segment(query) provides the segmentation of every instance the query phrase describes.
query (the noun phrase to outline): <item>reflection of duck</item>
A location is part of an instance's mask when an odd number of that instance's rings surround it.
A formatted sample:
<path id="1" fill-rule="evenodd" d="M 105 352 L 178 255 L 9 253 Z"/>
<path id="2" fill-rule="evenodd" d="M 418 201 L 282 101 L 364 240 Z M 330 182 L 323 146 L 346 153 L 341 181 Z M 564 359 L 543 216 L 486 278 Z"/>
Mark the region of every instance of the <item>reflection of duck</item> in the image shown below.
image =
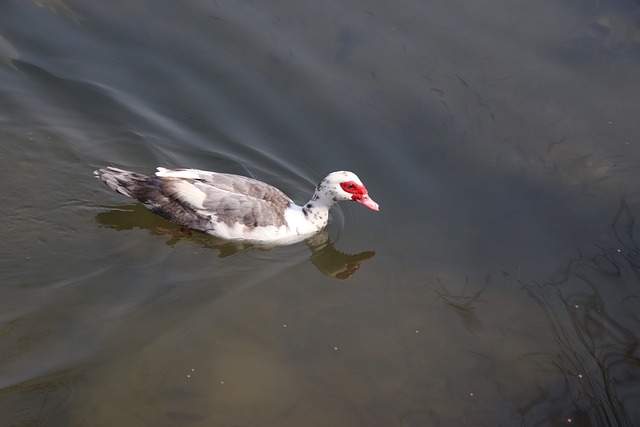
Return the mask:
<path id="1" fill-rule="evenodd" d="M 352 200 L 376 211 L 380 208 L 368 195 L 367 190 L 355 174 L 345 171 L 333 172 L 321 181 L 310 201 L 303 206 L 298 206 L 281 191 L 267 184 L 248 177 L 190 169 L 171 169 L 159 168 L 155 176 L 148 176 L 111 167 L 106 167 L 93 172 L 111 189 L 141 202 L 153 212 L 178 224 L 227 240 L 272 245 L 290 244 L 304 240 L 321 230 L 327 225 L 330 207 L 337 201 Z"/>
<path id="2" fill-rule="evenodd" d="M 225 258 L 246 250 L 265 248 L 248 243 L 225 241 L 212 236 L 200 233 L 192 233 L 189 229 L 168 224 L 157 216 L 157 221 L 141 220 L 140 216 L 148 216 L 147 210 L 138 205 L 122 206 L 96 214 L 96 221 L 104 226 L 118 230 L 127 230 L 139 227 L 142 223 L 152 234 L 168 236 L 167 245 L 173 246 L 180 241 L 188 241 L 208 248 L 217 249 L 219 258 Z M 312 252 L 309 260 L 324 274 L 334 279 L 345 280 L 352 276 L 359 268 L 363 262 L 375 256 L 375 252 L 367 251 L 353 255 L 343 253 L 337 250 L 329 239 L 327 231 L 323 230 L 305 241 Z"/>
<path id="3" fill-rule="evenodd" d="M 345 254 L 336 249 L 328 237 L 328 232 L 323 231 L 306 240 L 306 242 L 312 252 L 311 261 L 321 272 L 330 277 L 341 280 L 345 280 L 351 277 L 360 267 L 363 262 L 375 256 L 375 251 L 367 251 L 356 254 Z"/>

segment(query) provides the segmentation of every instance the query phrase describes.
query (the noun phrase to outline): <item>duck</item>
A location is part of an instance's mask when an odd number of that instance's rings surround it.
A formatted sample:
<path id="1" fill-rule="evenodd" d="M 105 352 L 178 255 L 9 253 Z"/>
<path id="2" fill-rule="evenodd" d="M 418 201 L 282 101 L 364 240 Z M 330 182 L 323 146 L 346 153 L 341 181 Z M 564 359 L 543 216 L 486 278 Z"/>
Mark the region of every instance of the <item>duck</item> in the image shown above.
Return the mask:
<path id="1" fill-rule="evenodd" d="M 103 181 L 110 189 L 140 202 L 152 212 L 184 227 L 206 233 L 224 240 L 270 246 L 291 244 L 305 240 L 324 229 L 328 224 L 330 208 L 338 201 L 355 201 L 374 211 L 379 211 L 379 206 L 369 195 L 367 189 L 355 173 L 348 171 L 338 171 L 330 173 L 318 184 L 310 200 L 302 206 L 296 204 L 282 191 L 266 183 L 246 176 L 193 169 L 172 169 L 158 167 L 154 175 L 147 175 L 110 166 L 95 170 L 94 175 Z"/>

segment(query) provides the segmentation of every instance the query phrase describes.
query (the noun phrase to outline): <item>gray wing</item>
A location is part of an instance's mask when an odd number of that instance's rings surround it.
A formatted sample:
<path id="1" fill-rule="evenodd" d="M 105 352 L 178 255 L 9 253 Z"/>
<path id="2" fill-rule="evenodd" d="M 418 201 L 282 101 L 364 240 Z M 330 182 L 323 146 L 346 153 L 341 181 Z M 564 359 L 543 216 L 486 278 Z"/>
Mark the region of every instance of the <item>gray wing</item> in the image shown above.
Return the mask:
<path id="1" fill-rule="evenodd" d="M 272 225 L 279 226 L 286 224 L 284 213 L 287 207 L 293 203 L 290 198 L 274 187 L 251 178 L 241 176 L 204 171 L 188 170 L 190 178 L 174 178 L 167 175 L 160 178 L 164 192 L 178 202 L 187 206 L 201 216 L 205 216 L 230 226 L 239 223 L 249 227 L 259 227 Z"/>

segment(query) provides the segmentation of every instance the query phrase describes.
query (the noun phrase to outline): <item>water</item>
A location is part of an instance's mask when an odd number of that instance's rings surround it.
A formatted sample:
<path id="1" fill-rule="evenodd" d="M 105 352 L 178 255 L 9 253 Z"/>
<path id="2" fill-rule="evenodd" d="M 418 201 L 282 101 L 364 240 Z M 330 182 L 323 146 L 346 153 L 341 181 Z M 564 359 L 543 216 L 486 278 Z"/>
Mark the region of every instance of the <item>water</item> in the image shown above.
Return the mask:
<path id="1" fill-rule="evenodd" d="M 63 426 L 277 426 L 638 425 L 640 257 L 635 222 L 639 204 L 640 10 L 635 2 L 410 2 L 327 2 L 113 1 L 8 0 L 0 3 L 0 160 L 4 232 L 0 254 L 0 424 Z M 105 188 L 90 172 L 107 164 L 149 173 L 157 166 L 191 167 L 250 175 L 278 186 L 298 202 L 305 202 L 315 185 L 328 171 L 348 169 L 358 173 L 381 208 L 380 213 L 344 203 L 334 209 L 324 246 L 312 248 L 303 243 L 267 251 L 227 244 L 198 234 L 189 234 Z"/>

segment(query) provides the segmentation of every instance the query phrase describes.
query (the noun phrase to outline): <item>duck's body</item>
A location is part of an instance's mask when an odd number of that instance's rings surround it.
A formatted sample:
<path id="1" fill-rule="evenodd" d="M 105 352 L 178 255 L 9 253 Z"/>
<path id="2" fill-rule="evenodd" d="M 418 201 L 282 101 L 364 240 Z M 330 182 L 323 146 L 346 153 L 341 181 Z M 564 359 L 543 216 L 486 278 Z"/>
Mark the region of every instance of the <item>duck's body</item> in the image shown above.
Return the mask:
<path id="1" fill-rule="evenodd" d="M 379 210 L 378 205 L 369 197 L 365 187 L 355 174 L 345 171 L 333 172 L 321 181 L 310 201 L 303 206 L 298 206 L 287 196 L 275 187 L 249 177 L 191 169 L 171 169 L 159 168 L 154 177 L 107 166 L 94 172 L 108 187 L 124 195 L 140 201 L 153 212 L 183 226 L 210 234 L 228 240 L 273 245 L 281 245 L 293 243 L 306 239 L 321 230 L 327 225 L 330 207 L 336 202 L 342 200 L 354 200 L 374 210 Z"/>

